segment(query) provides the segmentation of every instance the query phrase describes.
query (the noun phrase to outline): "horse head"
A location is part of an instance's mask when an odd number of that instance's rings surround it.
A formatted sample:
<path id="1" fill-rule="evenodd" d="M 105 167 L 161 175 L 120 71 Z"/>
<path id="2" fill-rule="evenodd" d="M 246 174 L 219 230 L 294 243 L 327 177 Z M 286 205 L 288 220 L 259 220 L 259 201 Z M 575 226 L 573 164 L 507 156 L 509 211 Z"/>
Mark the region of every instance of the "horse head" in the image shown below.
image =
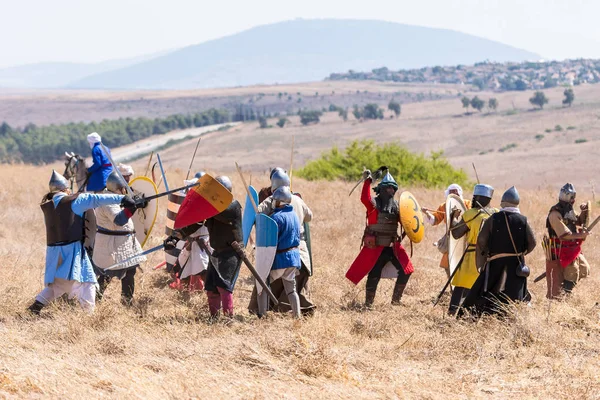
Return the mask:
<path id="1" fill-rule="evenodd" d="M 87 180 L 87 170 L 84 159 L 79 155 L 72 152 L 65 152 L 65 170 L 63 176 L 67 179 L 72 181 L 70 182 L 76 181 L 79 191 L 83 191 L 85 185 Z"/>

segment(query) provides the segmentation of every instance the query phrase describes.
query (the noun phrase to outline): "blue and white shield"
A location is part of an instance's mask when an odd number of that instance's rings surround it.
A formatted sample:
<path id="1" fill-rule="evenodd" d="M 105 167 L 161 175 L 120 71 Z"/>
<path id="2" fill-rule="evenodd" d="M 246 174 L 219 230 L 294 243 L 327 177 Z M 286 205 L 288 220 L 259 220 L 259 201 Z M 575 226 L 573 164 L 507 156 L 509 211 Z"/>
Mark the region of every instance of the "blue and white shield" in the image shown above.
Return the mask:
<path id="1" fill-rule="evenodd" d="M 272 267 L 275 256 L 276 255 L 278 239 L 278 227 L 275 221 L 266 215 L 262 214 L 258 214 L 256 217 L 256 253 L 255 268 L 259 276 L 266 282 Z M 258 294 L 260 294 L 263 290 L 261 285 L 257 283 L 256 285 Z"/>
<path id="2" fill-rule="evenodd" d="M 242 219 L 243 241 L 244 247 L 246 247 L 254 224 L 256 219 L 256 213 L 250 196 L 247 195 Z M 248 189 L 254 201 L 254 204 L 258 205 L 258 194 L 255 188 L 250 185 Z"/>

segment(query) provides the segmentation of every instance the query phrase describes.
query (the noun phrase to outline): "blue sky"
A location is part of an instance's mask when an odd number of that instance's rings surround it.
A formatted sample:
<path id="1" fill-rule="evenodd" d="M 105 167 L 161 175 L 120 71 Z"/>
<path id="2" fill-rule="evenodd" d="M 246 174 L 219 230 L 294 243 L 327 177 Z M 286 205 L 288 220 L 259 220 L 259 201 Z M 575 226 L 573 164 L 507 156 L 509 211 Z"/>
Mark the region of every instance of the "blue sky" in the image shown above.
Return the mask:
<path id="1" fill-rule="evenodd" d="M 259 25 L 297 18 L 336 18 L 377 19 L 408 24 L 451 29 L 483 37 L 535 52 L 548 59 L 558 59 L 584 57 L 600 58 L 600 25 L 597 21 L 600 10 L 600 2 L 575 0 L 479 0 L 361 1 L 351 0 L 280 0 L 208 1 L 106 0 L 97 1 L 75 0 L 0 0 L 1 19 L 0 28 L 0 67 L 46 61 L 92 62 L 131 57 L 198 43 L 241 31 Z"/>

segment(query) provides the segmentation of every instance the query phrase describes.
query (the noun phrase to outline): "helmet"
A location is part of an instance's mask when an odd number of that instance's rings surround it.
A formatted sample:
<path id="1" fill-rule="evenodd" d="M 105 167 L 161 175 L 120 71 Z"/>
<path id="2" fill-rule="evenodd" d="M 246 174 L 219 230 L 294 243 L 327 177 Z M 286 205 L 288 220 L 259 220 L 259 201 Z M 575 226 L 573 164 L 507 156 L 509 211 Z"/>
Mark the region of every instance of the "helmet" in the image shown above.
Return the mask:
<path id="1" fill-rule="evenodd" d="M 107 178 L 106 183 L 106 188 L 110 191 L 114 193 L 120 193 L 122 189 L 127 187 L 127 183 L 121 178 L 117 172 L 113 170 L 109 175 Z"/>
<path id="2" fill-rule="evenodd" d="M 285 174 L 287 174 L 287 173 L 284 169 L 280 167 L 275 167 L 277 168 L 273 168 L 270 173 L 270 179 L 272 179 L 274 173 L 277 172 L 281 172 Z"/>
<path id="3" fill-rule="evenodd" d="M 377 187 L 377 193 L 379 193 L 379 190 L 384 187 L 393 187 L 397 192 L 398 188 L 398 185 L 391 174 L 388 171 L 384 176 L 380 182 Z"/>
<path id="4" fill-rule="evenodd" d="M 512 187 L 507 190 L 503 195 L 501 199 L 501 203 L 508 203 L 515 206 L 519 205 L 520 201 L 520 197 L 518 192 L 514 185 Z"/>
<path id="5" fill-rule="evenodd" d="M 290 186 L 290 181 L 289 177 L 286 172 L 285 172 L 281 168 L 274 170 L 271 176 L 271 189 L 274 193 L 276 189 L 283 186 Z"/>
<path id="6" fill-rule="evenodd" d="M 569 183 L 567 183 L 560 189 L 559 196 L 559 201 L 568 202 L 574 201 L 575 197 L 576 197 L 576 193 L 575 189 L 573 185 Z"/>
<path id="7" fill-rule="evenodd" d="M 232 183 L 229 177 L 225 176 L 218 176 L 214 179 L 217 181 L 222 184 L 225 188 L 231 192 L 232 192 Z"/>
<path id="8" fill-rule="evenodd" d="M 65 177 L 53 170 L 49 183 L 49 188 L 50 192 L 55 192 L 62 191 L 68 188 L 69 188 L 69 183 L 67 179 Z"/>
<path id="9" fill-rule="evenodd" d="M 199 179 L 206 174 L 204 171 L 201 171 L 197 172 L 194 176 L 194 178 Z"/>
<path id="10" fill-rule="evenodd" d="M 289 204 L 291 203 L 292 199 L 292 194 L 289 187 L 287 186 L 281 186 L 274 191 L 272 197 L 273 199 L 282 203 Z"/>
<path id="11" fill-rule="evenodd" d="M 474 188 L 473 195 L 475 196 L 479 196 L 486 197 L 491 199 L 493 197 L 494 189 L 492 186 L 484 184 L 476 184 Z"/>

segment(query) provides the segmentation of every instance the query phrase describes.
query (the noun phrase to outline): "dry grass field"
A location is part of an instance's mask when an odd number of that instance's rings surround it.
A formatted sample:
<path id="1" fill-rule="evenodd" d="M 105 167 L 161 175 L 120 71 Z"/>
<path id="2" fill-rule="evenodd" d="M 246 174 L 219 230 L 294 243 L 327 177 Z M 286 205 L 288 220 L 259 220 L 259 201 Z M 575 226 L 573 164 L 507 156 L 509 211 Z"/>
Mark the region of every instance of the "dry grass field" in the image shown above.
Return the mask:
<path id="1" fill-rule="evenodd" d="M 167 277 L 164 271 L 153 271 L 151 267 L 161 261 L 161 254 L 154 254 L 136 278 L 136 305 L 129 310 L 120 305 L 118 285 L 114 282 L 92 316 L 65 304 L 56 304 L 45 310 L 40 318 L 24 317 L 24 310 L 42 287 L 45 241 L 42 215 L 38 203 L 45 191 L 51 167 L 4 166 L 0 170 L 0 397 L 13 398 L 387 398 L 432 399 L 453 398 L 600 399 L 600 309 L 597 305 L 599 280 L 597 270 L 600 251 L 595 235 L 585 245 L 586 254 L 592 265 L 592 276 L 580 284 L 569 301 L 549 303 L 544 297 L 545 284 L 530 284 L 534 299 L 530 307 L 518 305 L 508 320 L 485 318 L 476 323 L 455 320 L 446 316 L 447 297 L 442 305 L 433 309 L 432 301 L 444 283 L 445 275 L 438 267 L 439 255 L 431 243 L 441 235 L 441 228 L 428 228 L 424 241 L 414 247 L 415 272 L 411 278 L 401 306 L 390 306 L 392 281 L 381 281 L 374 311 L 361 313 L 354 305 L 364 298 L 364 281 L 355 288 L 343 276 L 358 251 L 365 217 L 357 193 L 348 198 L 349 184 L 294 181 L 294 189 L 300 191 L 315 214 L 312 230 L 315 263 L 311 297 L 319 308 L 314 316 L 300 321 L 274 314 L 260 321 L 245 310 L 252 288 L 248 271 L 243 269 L 235 291 L 236 319 L 209 323 L 205 294 L 184 295 L 166 287 Z M 539 238 L 542 234 L 546 210 L 555 200 L 556 189 L 521 189 L 523 213 L 529 217 Z M 435 206 L 443 200 L 443 191 L 409 188 L 424 205 Z M 528 259 L 534 277 L 545 268 L 540 247 Z M 161 242 L 165 217 L 161 214 L 150 245 Z M 170 182 L 180 182 L 186 172 L 171 167 L 169 174 Z M 241 180 L 234 176 L 235 199 L 244 198 Z M 259 187 L 267 182 L 267 176 L 254 174 L 253 183 Z M 580 190 L 579 200 L 589 199 L 592 193 Z M 501 183 L 493 204 L 498 206 Z M 501 137 L 496 137 L 494 147 L 498 147 Z M 569 124 L 565 116 L 559 123 Z M 144 161 L 135 166 L 142 170 Z"/>

